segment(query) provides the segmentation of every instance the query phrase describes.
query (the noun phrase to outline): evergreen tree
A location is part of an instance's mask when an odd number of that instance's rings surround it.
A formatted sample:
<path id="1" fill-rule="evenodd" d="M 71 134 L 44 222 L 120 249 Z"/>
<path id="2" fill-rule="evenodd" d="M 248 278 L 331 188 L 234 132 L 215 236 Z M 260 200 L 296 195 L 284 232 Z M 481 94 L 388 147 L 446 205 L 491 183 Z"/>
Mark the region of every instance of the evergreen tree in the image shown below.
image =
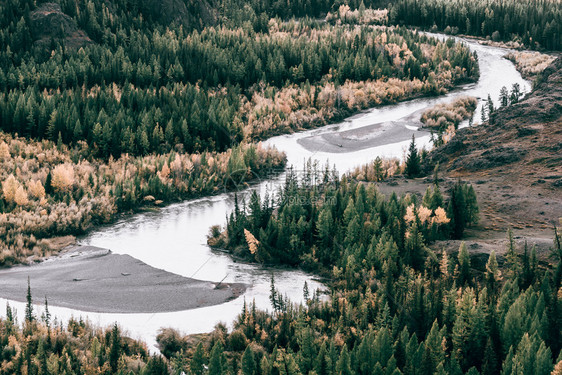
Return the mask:
<path id="1" fill-rule="evenodd" d="M 28 276 L 26 301 L 25 316 L 26 325 L 27 324 L 31 324 L 35 319 L 33 310 L 32 297 L 31 289 L 30 284 L 30 279 Z"/>
<path id="2" fill-rule="evenodd" d="M 458 239 L 462 238 L 467 222 L 466 204 L 465 195 L 461 184 L 459 180 L 455 185 L 450 192 L 450 198 L 447 210 L 447 216 L 451 219 L 450 226 L 452 230 L 452 234 L 453 238 Z"/>
<path id="3" fill-rule="evenodd" d="M 256 365 L 254 355 L 252 350 L 250 346 L 248 345 L 245 350 L 241 360 L 241 370 L 243 375 L 254 375 L 256 372 Z"/>
<path id="4" fill-rule="evenodd" d="M 415 137 L 416 136 L 412 135 L 412 140 L 410 144 L 408 153 L 406 161 L 405 172 L 408 178 L 414 178 L 419 176 L 421 172 L 421 163 L 420 158 L 415 142 Z"/>
<path id="5" fill-rule="evenodd" d="M 209 362 L 208 371 L 208 375 L 223 375 L 226 371 L 226 366 L 223 349 L 222 345 L 219 340 L 213 347 L 211 351 Z"/>
<path id="6" fill-rule="evenodd" d="M 500 91 L 500 92 L 499 100 L 501 107 L 505 107 L 509 105 L 509 93 L 506 87 L 504 86 L 503 86 Z"/>
<path id="7" fill-rule="evenodd" d="M 117 372 L 118 366 L 118 362 L 121 355 L 121 338 L 118 326 L 115 323 L 111 332 L 111 344 L 109 354 L 109 363 L 111 368 L 113 372 Z"/>
<path id="8" fill-rule="evenodd" d="M 203 375 L 204 373 L 205 359 L 205 355 L 202 343 L 200 341 L 196 347 L 193 355 L 189 364 L 189 368 L 192 375 Z"/>
<path id="9" fill-rule="evenodd" d="M 470 256 L 467 249 L 465 242 L 462 242 L 459 249 L 458 258 L 459 269 L 458 282 L 460 286 L 470 283 L 471 278 L 470 275 Z"/>

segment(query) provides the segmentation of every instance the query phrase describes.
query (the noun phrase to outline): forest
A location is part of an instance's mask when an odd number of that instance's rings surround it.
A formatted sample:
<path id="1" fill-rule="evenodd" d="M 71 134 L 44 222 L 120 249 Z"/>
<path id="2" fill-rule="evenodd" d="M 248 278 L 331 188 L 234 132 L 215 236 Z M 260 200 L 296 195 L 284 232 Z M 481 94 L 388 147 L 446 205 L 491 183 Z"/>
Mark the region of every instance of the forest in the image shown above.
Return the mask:
<path id="1" fill-rule="evenodd" d="M 68 40 L 55 33 L 37 40 L 37 17 L 51 9 L 23 1 L 14 3 L 0 17 L 0 116 L 3 130 L 23 136 L 72 144 L 83 140 L 89 145 L 94 156 L 118 158 L 121 154 L 142 155 L 176 150 L 190 152 L 223 151 L 244 141 L 309 126 L 318 126 L 366 107 L 421 95 L 438 94 L 458 83 L 478 77 L 477 59 L 463 45 L 452 42 L 441 43 L 403 28 L 335 27 L 311 21 L 285 23 L 278 20 L 268 21 L 265 29 L 257 32 L 252 28 L 219 26 L 190 31 L 174 24 L 166 29 L 142 22 L 142 17 L 126 11 L 124 3 L 116 2 L 111 16 L 105 4 L 98 2 L 61 3 L 60 9 L 67 13 L 69 27 L 81 27 L 91 38 L 91 43 L 72 49 Z M 275 105 L 267 103 L 275 98 Z M 39 43 L 46 38 L 50 43 Z"/>
<path id="2" fill-rule="evenodd" d="M 62 322 L 51 316 L 47 299 L 41 311 L 34 308 L 30 286 L 28 288 L 24 321 L 19 323 L 16 316 L 17 311 L 7 303 L 5 317 L 0 319 L 0 342 L 2 362 L 0 374 L 28 374 L 32 375 L 63 374 L 110 374 L 123 373 L 128 369 L 140 373 L 141 367 L 144 374 L 167 374 L 167 365 L 160 356 L 149 356 L 146 344 L 123 336 L 118 326 L 102 329 L 80 319 L 71 318 L 68 322 Z"/>
<path id="3" fill-rule="evenodd" d="M 82 233 L 138 209 L 155 209 L 168 203 L 227 191 L 285 166 L 285 155 L 258 142 L 270 136 L 321 126 L 370 107 L 428 95 L 439 95 L 479 77 L 478 56 L 453 39 L 439 41 L 409 28 L 464 34 L 539 50 L 561 50 L 562 8 L 560 1 L 376 0 L 264 0 L 162 1 L 120 0 L 58 0 L 54 1 L 6 0 L 0 6 L 0 267 L 40 260 L 57 252 L 44 240 L 53 236 Z M 337 171 L 309 164 L 301 173 L 289 168 L 284 186 L 272 195 L 251 194 L 247 200 L 238 196 L 224 228 L 210 227 L 209 244 L 225 250 L 238 260 L 270 266 L 299 267 L 320 277 L 330 289 L 325 294 L 303 287 L 304 304 L 294 304 L 278 291 L 272 276 L 270 293 L 271 309 L 264 311 L 248 300 L 231 328 L 221 322 L 208 334 L 187 337 L 172 329 L 162 329 L 157 337 L 161 354 L 149 355 L 146 344 L 126 337 L 117 325 L 103 329 L 77 318 L 62 323 L 50 317 L 47 298 L 43 310 L 34 308 L 29 285 L 24 320 L 19 323 L 10 305 L 0 320 L 0 374 L 91 374 L 288 375 L 513 374 L 562 375 L 562 236 L 555 226 L 549 261 L 539 260 L 536 249 L 507 230 L 505 252 L 471 255 L 463 235 L 478 223 L 480 208 L 474 187 L 460 179 L 445 190 L 436 169 L 423 196 L 380 193 L 375 183 L 400 173 L 407 180 L 425 175 L 427 151 L 418 152 L 414 136 L 405 160 L 379 158 L 341 177 Z M 428 109 L 422 120 L 439 133 L 439 142 L 447 142 L 460 122 L 476 110 L 475 99 L 463 98 L 455 103 Z M 528 75 L 536 75 L 550 60 L 542 55 L 515 52 L 509 57 Z M 516 103 L 522 96 L 518 86 L 501 89 L 500 106 Z M 455 241 L 459 250 L 451 253 L 436 247 L 437 241 Z M 482 123 L 496 110 L 490 97 L 482 110 Z M 57 22 L 44 21 L 51 14 Z"/>
<path id="4" fill-rule="evenodd" d="M 562 5 L 559 1 L 543 0 L 515 0 L 493 1 L 453 0 L 399 0 L 391 3 L 390 12 L 390 23 L 418 26 L 427 29 L 441 30 L 449 33 L 483 37 L 496 41 L 515 41 L 529 48 L 537 49 L 556 50 L 562 50 Z"/>
<path id="5" fill-rule="evenodd" d="M 365 185 L 345 176 L 340 180 L 337 173 L 328 169 L 321 170 L 310 164 L 304 171 L 298 174 L 289 169 L 283 189 L 271 197 L 261 197 L 254 191 L 248 201 L 241 206 L 238 202 L 230 216 L 224 232 L 210 239 L 212 244 L 231 250 L 233 254 L 265 264 L 283 264 L 302 267 L 313 272 L 330 272 L 334 264 L 339 260 L 346 262 L 350 259 L 366 260 L 368 269 L 372 262 L 376 262 L 378 238 L 383 235 L 392 235 L 402 262 L 417 270 L 422 266 L 425 255 L 424 239 L 430 241 L 447 238 L 461 239 L 466 227 L 478 221 L 478 204 L 473 187 L 459 182 L 449 194 L 450 198 L 446 201 L 437 183 L 428 188 L 421 202 L 416 201 L 415 196 L 399 198 L 393 194 L 388 200 L 378 192 L 374 184 Z M 409 168 L 406 162 L 404 168 Z"/>
<path id="6" fill-rule="evenodd" d="M 358 183 L 343 177 L 340 181 L 320 172 L 316 183 L 305 173 L 297 182 L 291 174 L 275 199 L 252 194 L 247 204 L 241 204 L 231 215 L 225 232 L 212 240 L 238 254 L 262 262 L 297 263 L 330 277 L 330 298 L 324 299 L 305 287 L 306 306 L 294 306 L 276 291 L 272 279 L 271 300 L 273 313 L 258 312 L 250 304 L 244 309 L 230 334 L 218 327 L 206 342 L 210 374 L 239 371 L 243 374 L 501 374 L 559 374 L 562 367 L 560 352 L 561 313 L 559 291 L 562 274 L 562 252 L 560 235 L 555 227 L 552 251 L 556 261 L 553 267 L 538 262 L 535 249 L 517 245 L 512 232 L 508 230 L 506 256 L 496 256 L 495 250 L 483 260 L 473 259 L 462 241 L 457 254 L 431 250 L 430 245 L 435 239 L 461 238 L 464 228 L 478 221 L 478 203 L 472 187 L 459 182 L 449 191 L 442 194 L 437 177 L 420 202 L 413 196 L 383 196 L 373 184 Z M 182 341 L 176 338 L 161 344 L 174 342 L 181 347 Z M 190 361 L 191 373 L 198 373 Z M 201 356 L 196 348 L 192 358 Z M 178 359 L 182 354 L 167 354 Z"/>
<path id="7" fill-rule="evenodd" d="M 442 192 L 438 174 L 420 201 L 413 196 L 382 195 L 374 184 L 358 182 L 312 166 L 303 176 L 289 173 L 283 188 L 273 198 L 253 193 L 247 202 L 238 202 L 224 233 L 215 233 L 219 240 L 236 254 L 259 262 L 291 264 L 298 258 L 301 266 L 328 277 L 330 290 L 327 296 L 303 286 L 304 304 L 293 304 L 277 290 L 272 276 L 270 293 L 271 311 L 258 310 L 252 302 L 246 302 L 231 331 L 221 323 L 209 334 L 187 337 L 172 329 L 162 329 L 157 337 L 162 356 L 150 356 L 142 343 L 122 337 L 118 327 L 102 330 L 80 320 L 70 320 L 67 325 L 51 321 L 47 301 L 40 317 L 34 312 L 30 292 L 24 322 L 18 324 L 10 307 L 0 322 L 3 373 L 54 374 L 210 374 L 276 375 L 281 374 L 541 374 L 560 374 L 562 369 L 560 284 L 562 277 L 562 238 L 554 227 L 552 254 L 557 260 L 551 265 L 538 260 L 536 249 L 516 241 L 512 231 L 508 230 L 505 255 L 497 255 L 494 250 L 483 259 L 471 256 L 462 240 L 457 253 L 432 250 L 433 240 L 461 238 L 464 229 L 478 221 L 478 202 L 471 185 L 458 181 L 450 190 Z"/>
<path id="8" fill-rule="evenodd" d="M 58 236 L 82 234 L 94 226 L 112 222 L 122 213 L 145 209 L 152 209 L 167 203 L 228 191 L 285 166 L 285 155 L 275 149 L 252 144 L 240 145 L 221 153 L 207 152 L 192 154 L 172 152 L 161 154 L 135 157 L 127 155 L 106 161 L 96 159 L 88 160 L 89 149 L 85 141 L 72 148 L 46 140 L 33 142 L 20 137 L 16 138 L 0 132 L 0 181 L 2 181 L 0 207 L 0 266 L 9 266 L 19 263 L 42 259 L 56 252 L 45 239 Z"/>

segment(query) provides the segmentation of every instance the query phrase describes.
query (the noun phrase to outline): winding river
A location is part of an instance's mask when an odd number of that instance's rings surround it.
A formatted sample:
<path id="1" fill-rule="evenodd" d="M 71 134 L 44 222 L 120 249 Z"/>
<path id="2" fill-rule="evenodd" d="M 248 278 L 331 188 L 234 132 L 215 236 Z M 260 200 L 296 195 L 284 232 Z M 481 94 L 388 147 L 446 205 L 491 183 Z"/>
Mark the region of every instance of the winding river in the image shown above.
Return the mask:
<path id="1" fill-rule="evenodd" d="M 156 212 L 143 213 L 128 217 L 110 226 L 104 227 L 78 240 L 82 243 L 110 249 L 116 254 L 127 254 L 157 268 L 181 275 L 203 280 L 247 283 L 249 287 L 243 296 L 220 305 L 176 312 L 148 314 L 111 314 L 84 312 L 60 307 L 49 307 L 52 315 L 63 321 L 72 316 L 82 316 L 95 324 L 108 325 L 117 322 L 131 337 L 145 340 L 151 349 L 155 349 L 155 336 L 160 327 L 173 327 L 184 333 L 198 333 L 210 331 L 220 321 L 230 324 L 241 311 L 244 301 L 254 301 L 259 308 L 270 309 L 269 293 L 271 273 L 275 275 L 277 288 L 295 302 L 301 301 L 304 284 L 306 280 L 311 290 L 322 288 L 322 284 L 314 280 L 313 276 L 297 270 L 265 269 L 259 266 L 235 262 L 229 256 L 209 249 L 206 243 L 206 235 L 213 224 L 224 224 L 234 205 L 234 192 L 188 201 L 166 207 Z M 373 160 L 376 156 L 401 157 L 410 140 L 412 134 L 416 134 L 418 146 L 427 147 L 430 142 L 429 134 L 410 124 L 417 123 L 421 111 L 437 103 L 450 101 L 461 94 L 484 98 L 489 94 L 497 101 L 501 87 L 518 83 L 525 92 L 530 92 L 530 83 L 522 78 L 511 63 L 502 57 L 509 51 L 501 48 L 483 46 L 471 40 L 461 40 L 478 53 L 481 77 L 477 83 L 467 85 L 438 98 L 423 98 L 367 110 L 340 123 L 313 130 L 271 138 L 265 142 L 287 153 L 288 162 L 298 169 L 309 157 L 324 165 L 327 161 L 341 172 Z M 263 191 L 275 189 L 285 178 L 282 174 L 252 187 Z M 25 304 L 10 300 L 10 305 L 16 307 L 21 321 Z M 0 301 L 0 311 L 5 311 L 6 299 Z M 480 115 L 478 110 L 475 117 L 477 123 Z M 441 39 L 445 35 L 432 34 Z"/>

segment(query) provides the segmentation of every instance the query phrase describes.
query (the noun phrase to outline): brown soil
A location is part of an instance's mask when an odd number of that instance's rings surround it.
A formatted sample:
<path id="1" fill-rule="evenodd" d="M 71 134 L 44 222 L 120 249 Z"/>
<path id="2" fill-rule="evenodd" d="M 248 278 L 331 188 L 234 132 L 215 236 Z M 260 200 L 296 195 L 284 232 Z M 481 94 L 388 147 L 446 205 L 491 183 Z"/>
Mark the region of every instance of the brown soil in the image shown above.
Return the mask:
<path id="1" fill-rule="evenodd" d="M 480 221 L 477 226 L 466 231 L 465 238 L 469 249 L 474 253 L 488 253 L 494 248 L 499 255 L 505 251 L 507 229 L 511 227 L 521 250 L 526 239 L 530 247 L 536 244 L 539 258 L 548 262 L 550 255 L 549 249 L 553 246 L 554 226 L 562 227 L 562 58 L 558 58 L 542 74 L 542 79 L 531 94 L 517 104 L 496 111 L 488 123 L 481 126 L 461 129 L 451 141 L 431 153 L 425 170 L 430 171 L 437 162 L 444 177 L 441 183 L 443 193 L 458 179 L 472 183 L 477 194 L 480 210 Z M 431 178 L 408 180 L 400 177 L 380 185 L 382 192 L 413 193 L 421 196 L 432 182 Z M 445 247 L 450 250 L 458 250 L 459 241 L 447 241 L 434 244 L 435 248 Z"/>

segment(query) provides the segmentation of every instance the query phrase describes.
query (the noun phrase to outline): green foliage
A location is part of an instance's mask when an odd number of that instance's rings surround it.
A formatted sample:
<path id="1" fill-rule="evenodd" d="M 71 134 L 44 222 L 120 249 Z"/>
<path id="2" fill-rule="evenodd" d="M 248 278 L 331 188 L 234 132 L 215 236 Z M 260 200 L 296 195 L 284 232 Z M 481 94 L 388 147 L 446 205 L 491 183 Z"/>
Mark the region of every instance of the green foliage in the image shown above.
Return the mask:
<path id="1" fill-rule="evenodd" d="M 421 43 L 436 47 L 437 41 L 403 28 L 381 31 L 362 26 L 354 39 L 348 29 L 304 20 L 300 23 L 278 23 L 282 31 L 299 37 L 280 37 L 269 31 L 265 14 L 272 11 L 260 2 L 252 2 L 253 11 L 246 5 L 228 10 L 236 1 L 225 1 L 220 10 L 229 13 L 244 7 L 249 13 L 242 16 L 258 23 L 257 31 L 231 23 L 225 14 L 224 23 L 233 28 L 213 27 L 196 30 L 177 23 L 158 23 L 157 17 L 147 17 L 141 1 L 132 8 L 128 1 L 112 1 L 111 11 L 103 1 L 60 1 L 61 7 L 95 42 L 77 50 L 65 47 L 64 41 L 56 39 L 51 49 L 32 41 L 31 34 L 38 32 L 31 26 L 30 15 L 36 4 L 22 0 L 14 0 L 2 7 L 8 9 L 0 17 L 0 122 L 2 130 L 33 138 L 46 138 L 58 143 L 74 144 L 85 141 L 94 155 L 104 157 L 118 157 L 122 154 L 142 155 L 179 150 L 190 152 L 223 151 L 239 143 L 250 134 L 241 127 L 248 117 L 241 106 L 257 93 L 273 100 L 278 90 L 294 84 L 302 91 L 312 91 L 332 81 L 337 86 L 347 81 L 375 80 L 392 77 L 407 80 L 415 78 L 425 83 L 424 92 L 434 90 L 429 83 L 439 71 L 449 70 L 455 80 L 470 79 L 477 75 L 478 65 L 466 47 L 453 44 L 438 48 L 438 53 L 429 58 L 419 47 Z M 414 78 L 388 50 L 373 44 L 384 33 L 386 42 L 408 47 L 413 56 L 404 63 L 420 65 Z M 318 11 L 318 0 L 308 6 L 296 2 L 282 6 L 283 13 L 295 5 L 301 10 Z M 446 70 L 440 60 L 452 60 Z M 347 108 L 339 108 L 342 114 L 349 113 Z"/>
<path id="2" fill-rule="evenodd" d="M 420 26 L 428 29 L 433 27 L 448 32 L 493 38 L 494 42 L 501 40 L 505 41 L 516 40 L 531 48 L 543 48 L 551 50 L 560 50 L 562 46 L 562 5 L 557 1 L 539 0 L 476 1 L 468 0 L 400 0 L 392 3 L 390 13 L 391 23 L 396 23 Z"/>
<path id="3" fill-rule="evenodd" d="M 329 277 L 329 298 L 321 301 L 316 293 L 303 305 L 293 305 L 281 297 L 272 280 L 271 297 L 275 312 L 256 311 L 255 305 L 245 306 L 226 342 L 243 333 L 249 344 L 232 347 L 223 354 L 233 359 L 232 367 L 247 373 L 257 373 L 258 363 L 261 373 L 370 374 L 469 374 L 526 373 L 548 374 L 553 369 L 555 357 L 559 356 L 560 296 L 553 290 L 555 270 L 540 268 L 531 254 L 515 257 L 508 267 L 521 270 L 512 274 L 500 268 L 494 252 L 489 256 L 484 274 L 473 269 L 467 247 L 463 242 L 452 267 L 445 252 L 441 261 L 428 247 L 430 217 L 423 219 L 422 211 L 429 215 L 434 200 L 463 209 L 466 225 L 477 217 L 475 193 L 469 185 L 458 182 L 450 193 L 462 196 L 444 198 L 436 185 L 428 190 L 421 206 L 415 198 L 391 196 L 386 199 L 373 185 L 349 181 L 346 176 L 336 179 L 337 173 L 324 176 L 313 167 L 299 176 L 290 170 L 284 186 L 272 200 L 276 203 L 264 205 L 256 194 L 250 197 L 250 209 L 237 208 L 230 217 L 227 227 L 228 248 L 255 260 L 245 247 L 245 238 L 232 236 L 242 228 L 260 234 L 259 251 L 269 263 L 298 264 L 294 258 L 303 260 L 301 264 Z M 450 226 L 450 235 L 455 236 L 453 221 L 441 225 Z M 265 206 L 270 211 L 263 217 Z M 301 242 L 297 246 L 294 233 Z M 454 267 L 454 279 L 449 276 Z"/>
<path id="4" fill-rule="evenodd" d="M 452 237 L 456 239 L 462 238 L 465 228 L 478 222 L 478 218 L 479 210 L 475 191 L 472 185 L 464 184 L 463 185 L 459 180 L 450 191 L 450 199 L 447 208 L 447 215 L 451 220 Z"/>
<path id="5" fill-rule="evenodd" d="M 415 142 L 415 137 L 416 136 L 412 135 L 412 140 L 410 144 L 407 157 L 406 162 L 405 174 L 410 178 L 418 177 L 421 172 L 421 162 L 420 158 Z"/>

